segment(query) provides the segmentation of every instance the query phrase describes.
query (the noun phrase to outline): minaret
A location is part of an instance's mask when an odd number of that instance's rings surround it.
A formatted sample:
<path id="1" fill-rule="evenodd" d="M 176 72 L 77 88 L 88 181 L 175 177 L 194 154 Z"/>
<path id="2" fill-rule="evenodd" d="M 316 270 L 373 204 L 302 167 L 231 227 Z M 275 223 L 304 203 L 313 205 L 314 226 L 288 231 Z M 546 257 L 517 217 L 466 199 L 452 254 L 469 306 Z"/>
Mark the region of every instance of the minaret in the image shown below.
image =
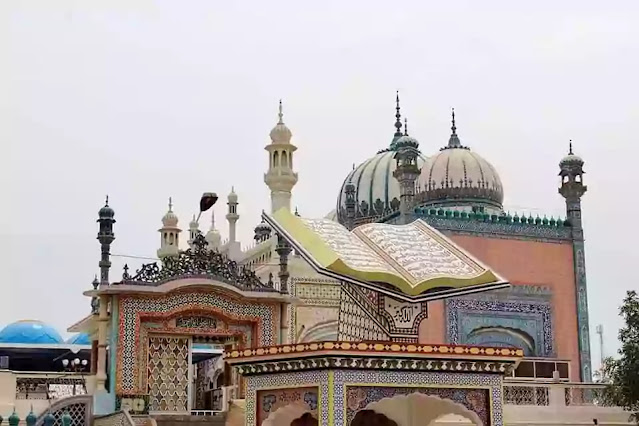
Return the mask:
<path id="1" fill-rule="evenodd" d="M 264 176 L 264 181 L 271 191 L 271 212 L 273 213 L 281 208 L 285 208 L 291 211 L 291 200 L 292 190 L 298 179 L 298 175 L 293 170 L 293 154 L 298 148 L 291 144 L 292 133 L 283 121 L 282 103 L 280 99 L 279 110 L 279 120 L 275 127 L 270 132 L 271 143 L 265 147 L 269 154 L 269 168 L 267 172 Z"/>
<path id="2" fill-rule="evenodd" d="M 215 226 L 215 213 L 213 209 L 212 211 L 211 222 L 211 226 L 209 230 L 205 236 L 206 242 L 207 240 L 208 245 L 207 247 L 211 250 L 215 250 L 219 249 L 221 241 L 221 236 L 219 232 Z"/>
<path id="3" fill-rule="evenodd" d="M 173 206 L 171 197 L 169 199 L 169 209 L 162 219 L 163 226 L 158 231 L 161 235 L 161 242 L 160 247 L 157 251 L 157 255 L 161 260 L 169 256 L 177 256 L 179 253 L 179 235 L 181 230 L 178 226 L 178 218 L 172 209 Z"/>
<path id="4" fill-rule="evenodd" d="M 584 161 L 578 156 L 573 153 L 572 142 L 569 143 L 569 153 L 559 162 L 561 182 L 559 193 L 566 199 L 566 206 L 567 218 L 571 225 L 572 231 L 574 268 L 576 288 L 577 317 L 581 375 L 581 380 L 585 382 L 592 382 L 591 358 L 590 353 L 587 287 L 585 264 L 585 255 L 584 236 L 582 224 L 581 198 L 587 190 L 587 186 L 583 183 L 583 169 Z"/>
<path id="5" fill-rule="evenodd" d="M 191 221 L 189 224 L 189 238 L 188 243 L 191 248 L 193 243 L 193 242 L 199 233 L 200 233 L 199 228 L 199 224 L 197 220 L 195 215 L 194 214 Z"/>
<path id="6" fill-rule="evenodd" d="M 237 213 L 238 199 L 233 187 L 227 198 L 228 213 L 225 215 L 229 225 L 228 257 L 234 260 L 237 259 L 240 254 L 240 244 L 236 238 L 236 224 L 239 218 L 239 214 Z"/>
<path id="7" fill-rule="evenodd" d="M 395 141 L 396 153 L 394 157 L 397 163 L 397 167 L 393 174 L 399 183 L 400 187 L 400 222 L 406 224 L 412 220 L 412 210 L 414 206 L 414 200 L 416 181 L 419 176 L 421 171 L 417 164 L 417 159 L 419 155 L 419 144 L 417 140 L 408 135 L 407 119 L 405 122 L 405 131 L 404 135 Z"/>
<path id="8" fill-rule="evenodd" d="M 109 270 L 111 266 L 110 257 L 110 247 L 115 238 L 113 230 L 113 224 L 116 222 L 114 218 L 114 210 L 108 205 L 108 197 L 107 195 L 104 207 L 99 210 L 99 218 L 97 221 L 99 224 L 99 230 L 97 238 L 101 245 L 101 259 L 99 263 L 100 271 L 100 287 L 109 286 Z"/>
<path id="9" fill-rule="evenodd" d="M 398 91 L 396 93 L 396 115 L 395 113 L 396 120 L 394 125 L 395 129 L 396 129 L 391 142 L 390 147 L 391 150 L 396 150 L 396 144 L 399 138 L 400 138 L 404 135 L 401 130 L 402 126 L 401 118 L 400 105 L 400 101 Z"/>

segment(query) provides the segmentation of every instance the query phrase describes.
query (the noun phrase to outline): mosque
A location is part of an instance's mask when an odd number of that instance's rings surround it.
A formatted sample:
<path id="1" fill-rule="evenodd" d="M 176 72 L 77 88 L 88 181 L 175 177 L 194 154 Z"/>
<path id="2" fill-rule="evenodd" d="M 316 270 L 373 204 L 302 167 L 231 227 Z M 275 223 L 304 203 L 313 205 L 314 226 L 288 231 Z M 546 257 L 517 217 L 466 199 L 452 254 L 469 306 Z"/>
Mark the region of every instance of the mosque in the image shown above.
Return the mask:
<path id="1" fill-rule="evenodd" d="M 227 239 L 223 240 L 212 212 L 210 228 L 202 231 L 199 216 L 189 222 L 186 242 L 171 202 L 160 227 L 159 262 L 125 267 L 120 275 L 111 270 L 110 251 L 116 239 L 115 212 L 108 202 L 99 210 L 100 276 L 84 294 L 92 300 L 90 312 L 67 330 L 75 335 L 65 342 L 53 328 L 36 321 L 19 321 L 0 330 L 0 409 L 22 419 L 30 411 L 35 424 L 130 426 L 193 422 L 195 417 L 211 425 L 436 425 L 452 423 L 481 425 L 588 424 L 627 424 L 628 416 L 620 408 L 600 406 L 592 379 L 581 199 L 585 192 L 583 161 L 571 148 L 559 162 L 559 191 L 567 209 L 563 219 L 511 214 L 503 210 L 504 190 L 497 169 L 460 138 L 453 110 L 450 138 L 430 153 L 409 133 L 396 98 L 394 132 L 385 147 L 346 173 L 333 210 L 322 219 L 303 218 L 291 210 L 292 193 L 298 179 L 294 159 L 297 148 L 279 105 L 279 118 L 265 147 L 269 164 L 263 179 L 271 194 L 271 206 L 254 229 L 254 243 L 244 247 L 237 238 L 239 192 L 232 188 L 226 199 Z M 212 210 L 218 195 L 205 193 L 200 214 Z M 51 397 L 54 378 L 72 392 Z M 15 388 L 12 399 L 2 397 L 7 382 Z M 33 405 L 34 388 L 45 403 Z M 69 384 L 60 377 L 83 381 Z"/>

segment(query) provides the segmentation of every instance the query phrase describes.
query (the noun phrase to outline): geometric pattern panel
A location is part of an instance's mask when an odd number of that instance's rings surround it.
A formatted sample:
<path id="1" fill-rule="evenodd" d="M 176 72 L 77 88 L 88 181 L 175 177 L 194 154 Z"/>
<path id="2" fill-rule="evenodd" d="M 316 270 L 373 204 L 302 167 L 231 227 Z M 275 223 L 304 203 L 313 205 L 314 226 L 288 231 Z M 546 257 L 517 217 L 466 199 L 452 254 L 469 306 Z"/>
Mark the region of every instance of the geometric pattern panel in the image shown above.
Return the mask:
<path id="1" fill-rule="evenodd" d="M 483 344 L 494 345 L 500 342 L 506 345 L 515 345 L 525 350 L 527 356 L 553 357 L 554 353 L 552 314 L 551 304 L 545 300 L 505 300 L 461 299 L 455 298 L 446 301 L 446 316 L 448 343 L 453 344 Z M 530 339 L 520 339 L 522 335 Z"/>
<path id="2" fill-rule="evenodd" d="M 372 390 L 366 394 L 366 398 L 374 398 L 386 392 L 392 393 L 395 391 L 375 390 L 388 386 L 400 393 L 409 388 L 413 391 L 423 392 L 453 392 L 450 396 L 472 410 L 479 415 L 482 411 L 481 404 L 474 405 L 472 401 L 463 402 L 468 395 L 479 396 L 472 393 L 464 393 L 480 389 L 486 390 L 489 410 L 482 414 L 492 420 L 484 425 L 503 426 L 502 403 L 502 377 L 499 375 L 468 373 L 432 372 L 414 372 L 381 370 L 371 371 L 335 370 L 333 378 L 333 391 L 334 425 L 344 426 L 348 425 L 347 419 L 353 418 L 357 409 L 364 403 L 348 399 L 354 395 L 346 392 L 354 386 L 365 386 Z M 442 389 L 434 391 L 429 391 L 430 388 Z M 361 396 L 356 392 L 355 397 Z M 455 390 L 460 391 L 455 395 Z"/>
<path id="3" fill-rule="evenodd" d="M 349 284 L 344 283 L 344 287 L 341 293 L 341 300 L 339 316 L 339 322 L 338 337 L 339 341 L 389 341 L 389 336 L 379 324 L 379 322 L 373 320 L 371 313 L 366 311 L 362 306 L 367 306 L 366 303 L 355 298 L 360 295 L 354 292 L 352 296 L 350 293 L 355 289 L 350 288 L 351 291 L 346 291 Z M 385 318 L 380 318 L 378 314 L 376 319 L 386 322 Z M 377 306 L 374 305 L 373 309 L 376 310 Z"/>
<path id="4" fill-rule="evenodd" d="M 277 374 L 246 377 L 247 390 L 246 395 L 246 421 L 245 426 L 258 426 L 262 423 L 257 422 L 256 414 L 258 410 L 258 392 L 263 396 L 265 391 L 295 388 L 303 389 L 310 388 L 319 388 L 316 401 L 317 407 L 315 412 L 321 426 L 329 425 L 329 404 L 328 400 L 329 396 L 329 375 L 327 370 L 322 371 L 315 371 L 286 373 L 284 372 Z M 313 397 L 310 395 L 305 398 L 310 400 L 305 402 L 309 405 L 314 402 Z"/>
<path id="5" fill-rule="evenodd" d="M 266 346 L 278 344 L 277 331 L 280 321 L 279 307 L 274 304 L 255 304 L 234 297 L 213 292 L 197 291 L 165 294 L 160 296 L 120 296 L 119 301 L 119 329 L 117 335 L 117 342 L 116 393 L 125 395 L 142 394 L 146 393 L 146 387 L 141 386 L 141 376 L 146 376 L 145 369 L 139 370 L 141 361 L 146 361 L 147 356 L 140 360 L 138 356 L 142 353 L 139 341 L 146 342 L 140 334 L 144 334 L 141 324 L 145 318 L 161 321 L 168 318 L 177 316 L 181 313 L 202 312 L 206 316 L 221 317 L 237 322 L 252 323 L 256 325 L 256 339 L 250 343 L 256 346 Z"/>
<path id="6" fill-rule="evenodd" d="M 350 424 L 356 413 L 366 407 L 371 403 L 376 402 L 384 398 L 392 398 L 399 395 L 409 395 L 417 392 L 423 394 L 430 396 L 436 396 L 443 399 L 447 399 L 464 406 L 471 411 L 476 413 L 484 425 L 490 425 L 490 401 L 488 389 L 456 388 L 422 387 L 402 387 L 380 386 L 346 386 L 346 393 L 347 409 L 346 418 L 347 424 Z"/>
<path id="7" fill-rule="evenodd" d="M 151 336 L 149 340 L 148 363 L 148 377 L 149 411 L 187 412 L 189 377 L 189 339 L 179 337 L 159 337 Z"/>
<path id="8" fill-rule="evenodd" d="M 313 416 L 317 419 L 318 401 L 318 397 L 319 390 L 316 385 L 315 387 L 275 389 L 271 390 L 262 390 L 257 392 L 257 423 L 261 425 L 263 421 L 267 419 L 269 415 L 277 410 L 290 404 L 295 403 L 304 405 Z"/>

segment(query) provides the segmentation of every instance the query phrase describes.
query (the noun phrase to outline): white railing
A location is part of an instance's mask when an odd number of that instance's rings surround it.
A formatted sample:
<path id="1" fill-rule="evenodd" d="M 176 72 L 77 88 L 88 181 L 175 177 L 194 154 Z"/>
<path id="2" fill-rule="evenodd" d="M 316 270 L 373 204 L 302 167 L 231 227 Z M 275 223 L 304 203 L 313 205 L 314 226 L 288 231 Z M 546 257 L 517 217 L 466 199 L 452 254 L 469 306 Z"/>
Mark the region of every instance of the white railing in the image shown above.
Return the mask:
<path id="1" fill-rule="evenodd" d="M 503 397 L 505 405 L 530 406 L 604 406 L 601 396 L 605 385 L 581 383 L 532 383 L 507 381 L 503 387 Z"/>

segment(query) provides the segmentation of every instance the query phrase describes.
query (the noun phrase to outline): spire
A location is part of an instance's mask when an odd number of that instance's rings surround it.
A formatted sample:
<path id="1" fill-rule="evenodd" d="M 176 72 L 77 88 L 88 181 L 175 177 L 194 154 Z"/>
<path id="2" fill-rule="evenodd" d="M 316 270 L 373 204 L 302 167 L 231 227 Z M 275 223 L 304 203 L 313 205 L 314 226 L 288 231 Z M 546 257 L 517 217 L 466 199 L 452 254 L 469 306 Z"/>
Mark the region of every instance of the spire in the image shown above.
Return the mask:
<path id="1" fill-rule="evenodd" d="M 455 112 L 454 108 L 452 108 L 452 122 L 451 131 L 452 131 L 448 144 L 446 148 L 463 148 L 463 147 L 456 132 L 457 128 L 456 129 Z"/>
<path id="2" fill-rule="evenodd" d="M 172 208 L 173 204 L 172 201 L 172 197 L 169 197 L 169 204 L 168 202 L 169 210 L 167 211 L 172 212 Z"/>
<path id="3" fill-rule="evenodd" d="M 574 155 L 573 152 L 572 144 L 572 140 L 570 140 L 569 143 L 569 151 L 568 155 Z"/>
<path id="4" fill-rule="evenodd" d="M 396 93 L 396 116 L 395 114 L 396 120 L 395 125 L 396 131 L 393 138 L 397 138 L 402 136 L 401 127 L 402 127 L 401 118 L 400 107 L 400 103 L 398 91 Z"/>
<path id="5" fill-rule="evenodd" d="M 215 214 L 214 210 L 212 210 L 211 221 L 211 230 L 215 230 Z"/>
<path id="6" fill-rule="evenodd" d="M 278 124 L 284 124 L 283 119 L 283 110 L 282 101 L 280 98 L 279 103 L 279 111 L 278 115 L 279 119 Z"/>
<path id="7" fill-rule="evenodd" d="M 409 135 L 408 133 L 408 129 L 407 118 L 405 118 L 404 121 L 404 136 L 408 136 Z"/>

